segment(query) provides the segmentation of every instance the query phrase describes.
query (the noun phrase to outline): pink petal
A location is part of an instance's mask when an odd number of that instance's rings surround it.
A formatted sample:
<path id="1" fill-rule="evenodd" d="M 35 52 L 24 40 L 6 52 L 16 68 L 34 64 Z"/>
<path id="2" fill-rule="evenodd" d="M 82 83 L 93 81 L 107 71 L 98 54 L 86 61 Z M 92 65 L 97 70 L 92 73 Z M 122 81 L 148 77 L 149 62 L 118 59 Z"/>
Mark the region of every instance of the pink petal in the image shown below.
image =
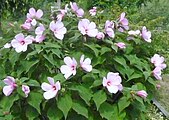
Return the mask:
<path id="1" fill-rule="evenodd" d="M 24 35 L 21 33 L 17 34 L 17 36 L 16 34 L 15 39 L 19 41 L 24 39 Z"/>
<path id="2" fill-rule="evenodd" d="M 84 13 L 84 10 L 80 8 L 80 10 L 79 8 L 76 12 L 77 17 L 83 17 Z"/>
<path id="3" fill-rule="evenodd" d="M 47 77 L 47 78 L 49 82 L 53 87 L 54 83 L 55 85 L 54 80 L 52 77 Z"/>
<path id="4" fill-rule="evenodd" d="M 10 85 L 8 86 L 4 86 L 3 89 L 3 93 L 6 95 L 4 96 L 8 96 L 13 92 L 14 88 L 14 87 Z"/>
<path id="5" fill-rule="evenodd" d="M 106 29 L 106 33 L 107 33 L 109 37 L 114 38 L 115 36 L 113 29 L 109 28 Z"/>
<path id="6" fill-rule="evenodd" d="M 90 65 L 84 65 L 86 64 L 82 65 L 82 67 L 85 71 L 90 72 L 92 71 L 92 66 Z"/>
<path id="7" fill-rule="evenodd" d="M 35 15 L 36 11 L 34 8 L 30 8 L 29 11 L 29 12 L 31 15 Z"/>
<path id="8" fill-rule="evenodd" d="M 30 94 L 30 90 L 29 86 L 25 85 L 22 85 L 22 90 L 25 94 L 27 98 L 28 96 L 29 92 Z"/>
<path id="9" fill-rule="evenodd" d="M 84 55 L 82 55 L 80 59 L 80 64 L 82 64 L 84 60 Z"/>
<path id="10" fill-rule="evenodd" d="M 13 77 L 9 76 L 8 76 L 2 81 L 6 84 L 9 85 L 13 85 L 15 83 L 15 79 Z"/>
<path id="11" fill-rule="evenodd" d="M 43 16 L 43 11 L 40 9 L 38 9 L 36 13 L 36 18 L 39 19 Z"/>
<path id="12" fill-rule="evenodd" d="M 102 83 L 105 88 L 107 85 L 107 80 L 104 76 L 103 81 Z"/>
<path id="13" fill-rule="evenodd" d="M 87 35 L 90 37 L 96 37 L 97 33 L 98 35 L 98 30 L 96 29 L 92 29 L 87 31 Z"/>
<path id="14" fill-rule="evenodd" d="M 52 85 L 49 84 L 45 82 L 43 83 L 42 83 L 41 87 L 44 91 L 48 91 L 52 89 L 53 88 Z"/>
<path id="15" fill-rule="evenodd" d="M 55 85 L 57 89 L 58 90 L 62 89 L 61 88 L 60 82 L 58 80 L 55 84 Z"/>
<path id="16" fill-rule="evenodd" d="M 69 57 L 65 57 L 64 59 L 64 63 L 69 66 L 73 66 L 72 65 L 73 60 Z"/>

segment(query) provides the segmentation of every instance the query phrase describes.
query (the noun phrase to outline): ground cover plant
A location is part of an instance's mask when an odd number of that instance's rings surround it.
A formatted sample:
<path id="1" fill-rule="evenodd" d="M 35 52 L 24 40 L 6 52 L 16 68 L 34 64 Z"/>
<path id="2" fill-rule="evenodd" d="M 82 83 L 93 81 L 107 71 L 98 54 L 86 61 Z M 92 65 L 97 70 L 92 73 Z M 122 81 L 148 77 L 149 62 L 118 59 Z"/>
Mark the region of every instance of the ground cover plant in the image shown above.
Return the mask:
<path id="1" fill-rule="evenodd" d="M 105 119 L 110 120 L 114 119 L 119 120 L 128 119 L 146 119 L 146 109 L 148 105 L 153 97 L 153 92 L 156 88 L 158 81 L 162 79 L 161 75 L 166 66 L 164 57 L 156 53 L 151 56 L 146 54 L 149 49 L 153 40 L 151 33 L 146 26 L 142 26 L 138 29 L 133 30 L 131 29 L 125 12 L 113 14 L 105 19 L 106 12 L 95 7 L 91 8 L 89 11 L 85 11 L 73 1 L 61 8 L 58 6 L 51 6 L 51 12 L 43 11 L 40 9 L 30 8 L 23 23 L 9 23 L 8 26 L 3 26 L 3 35 L 0 39 L 0 69 L 0 112 L 1 119 L 12 119 L 16 120 L 21 119 L 27 120 L 28 119 L 48 119 L 53 120 L 68 119 L 79 119 L 100 120 Z"/>

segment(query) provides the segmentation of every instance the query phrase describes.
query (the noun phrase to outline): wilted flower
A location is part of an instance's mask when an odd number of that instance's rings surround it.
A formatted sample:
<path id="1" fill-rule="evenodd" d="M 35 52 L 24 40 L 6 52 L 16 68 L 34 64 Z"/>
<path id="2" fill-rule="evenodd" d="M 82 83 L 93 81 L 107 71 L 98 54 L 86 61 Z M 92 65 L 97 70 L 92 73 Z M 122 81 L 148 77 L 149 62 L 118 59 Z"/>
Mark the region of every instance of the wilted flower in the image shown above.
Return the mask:
<path id="1" fill-rule="evenodd" d="M 83 69 L 87 72 L 91 72 L 92 70 L 91 59 L 89 58 L 84 59 L 84 55 L 82 55 L 80 59 L 80 65 L 82 68 Z"/>
<path id="2" fill-rule="evenodd" d="M 65 57 L 64 59 L 64 63 L 67 65 L 62 65 L 60 69 L 62 74 L 64 74 L 64 76 L 67 80 L 71 75 L 75 75 L 76 73 L 77 62 L 76 61 L 73 57 L 72 59 L 69 57 Z"/>
<path id="3" fill-rule="evenodd" d="M 62 40 L 64 38 L 64 34 L 68 31 L 67 30 L 64 26 L 64 24 L 60 21 L 55 21 L 57 22 L 52 21 L 50 24 L 50 26 L 49 26 L 51 31 L 53 31 L 56 38 L 59 38 L 57 39 Z"/>
<path id="4" fill-rule="evenodd" d="M 98 32 L 98 30 L 96 28 L 96 24 L 93 22 L 91 22 L 87 19 L 83 19 L 79 21 L 78 26 L 79 31 L 84 35 L 88 35 L 90 37 L 96 37 L 96 36 Z"/>
<path id="5" fill-rule="evenodd" d="M 157 80 L 162 80 L 161 73 L 161 68 L 160 67 L 156 67 L 152 72 L 154 76 Z"/>
<path id="6" fill-rule="evenodd" d="M 75 2 L 71 3 L 73 2 L 70 2 L 71 9 L 73 10 L 73 13 L 74 11 L 78 18 L 79 17 L 83 17 L 84 13 L 84 11 L 81 7 L 80 9 Z"/>
<path id="7" fill-rule="evenodd" d="M 127 48 L 126 47 L 125 43 L 121 42 L 116 43 L 114 44 L 119 47 L 121 49 Z"/>
<path id="8" fill-rule="evenodd" d="M 12 40 L 11 43 L 12 47 L 15 48 L 16 52 L 18 52 L 18 53 L 22 51 L 25 52 L 27 50 L 27 46 L 32 43 L 32 42 L 34 38 L 31 36 L 23 37 L 25 36 L 21 33 L 18 34 L 14 37 L 16 38 Z"/>
<path id="9" fill-rule="evenodd" d="M 27 18 L 34 19 L 40 19 L 43 15 L 43 11 L 40 9 L 37 10 L 37 12 L 34 8 L 30 8 L 29 11 L 29 13 L 27 13 Z"/>
<path id="10" fill-rule="evenodd" d="M 93 7 L 93 8 L 89 10 L 89 12 L 91 16 L 95 16 L 97 11 L 97 7 Z"/>
<path id="11" fill-rule="evenodd" d="M 17 86 L 16 82 L 15 84 L 15 79 L 13 78 L 14 77 L 8 76 L 2 81 L 8 86 L 4 86 L 3 89 L 3 93 L 6 95 L 4 96 L 9 96 Z"/>
<path id="12" fill-rule="evenodd" d="M 147 96 L 148 95 L 146 91 L 142 90 L 139 91 L 138 90 L 136 94 L 140 97 L 144 98 L 144 100 Z"/>
<path id="13" fill-rule="evenodd" d="M 25 94 L 26 97 L 28 97 L 29 92 L 30 94 L 30 90 L 29 86 L 25 85 L 22 85 L 22 90 Z"/>
<path id="14" fill-rule="evenodd" d="M 119 73 L 116 73 L 110 72 L 107 74 L 107 78 L 104 77 L 103 80 L 102 85 L 103 83 L 103 86 L 107 88 L 110 93 L 114 93 L 114 94 L 118 92 L 119 89 L 120 91 L 124 88 L 123 87 L 121 83 L 122 81 L 120 75 L 119 77 Z"/>
<path id="15" fill-rule="evenodd" d="M 55 84 L 54 81 L 54 79 L 50 77 L 47 78 L 50 84 L 49 84 L 45 82 L 42 83 L 41 88 L 45 91 L 43 95 L 45 99 L 48 99 L 46 100 L 53 98 L 57 95 L 58 92 L 61 88 L 60 82 L 58 80 Z"/>
<path id="16" fill-rule="evenodd" d="M 156 67 L 160 67 L 162 70 L 166 68 L 166 64 L 163 62 L 165 61 L 164 57 L 161 56 L 157 54 L 153 54 L 155 55 L 151 58 L 151 64 L 152 62 L 155 66 Z"/>
<path id="17" fill-rule="evenodd" d="M 143 26 L 141 34 L 142 38 L 146 41 L 151 43 L 151 32 L 149 30 L 148 32 L 145 26 Z"/>

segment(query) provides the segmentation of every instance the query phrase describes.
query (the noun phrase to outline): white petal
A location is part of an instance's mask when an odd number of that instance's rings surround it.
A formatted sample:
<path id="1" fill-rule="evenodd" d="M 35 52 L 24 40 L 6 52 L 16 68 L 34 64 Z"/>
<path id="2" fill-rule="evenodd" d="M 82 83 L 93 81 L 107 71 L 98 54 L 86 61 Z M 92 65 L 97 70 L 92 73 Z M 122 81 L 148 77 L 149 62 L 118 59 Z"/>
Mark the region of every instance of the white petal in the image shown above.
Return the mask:
<path id="1" fill-rule="evenodd" d="M 116 86 L 107 86 L 108 91 L 111 93 L 112 93 L 116 94 L 118 91 L 118 87 Z"/>
<path id="2" fill-rule="evenodd" d="M 44 98 L 48 100 L 49 99 L 54 98 L 57 94 L 58 91 L 56 90 L 52 90 L 54 89 L 50 90 L 46 92 L 45 91 L 43 95 L 44 97 Z"/>

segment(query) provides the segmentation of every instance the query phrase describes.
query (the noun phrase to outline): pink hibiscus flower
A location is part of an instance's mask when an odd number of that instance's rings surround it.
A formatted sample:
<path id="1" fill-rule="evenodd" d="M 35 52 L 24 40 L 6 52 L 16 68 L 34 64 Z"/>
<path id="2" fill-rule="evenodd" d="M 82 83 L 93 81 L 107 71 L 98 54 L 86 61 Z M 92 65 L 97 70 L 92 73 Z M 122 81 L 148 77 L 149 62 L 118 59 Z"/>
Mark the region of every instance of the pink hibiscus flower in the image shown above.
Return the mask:
<path id="1" fill-rule="evenodd" d="M 65 57 L 64 59 L 64 63 L 67 65 L 62 65 L 60 69 L 62 74 L 64 74 L 64 76 L 67 80 L 71 75 L 75 75 L 76 73 L 77 62 L 76 61 L 73 57 L 72 59 L 69 57 Z"/>
<path id="2" fill-rule="evenodd" d="M 61 21 L 57 21 L 55 22 L 53 21 L 51 22 L 49 28 L 50 26 L 50 30 L 54 32 L 54 36 L 60 40 L 63 40 L 64 36 L 64 35 L 67 31 L 67 30 L 64 26 L 64 25 Z"/>
<path id="3" fill-rule="evenodd" d="M 152 62 L 155 66 L 156 67 L 160 67 L 162 70 L 166 68 L 167 67 L 165 63 L 163 62 L 165 61 L 164 57 L 161 56 L 157 54 L 155 54 L 151 59 L 151 64 Z"/>
<path id="4" fill-rule="evenodd" d="M 2 81 L 8 86 L 4 86 L 3 89 L 3 93 L 6 95 L 4 96 L 9 96 L 17 86 L 16 82 L 15 84 L 15 79 L 13 78 L 14 77 L 8 76 Z"/>
<path id="5" fill-rule="evenodd" d="M 27 13 L 27 18 L 34 19 L 40 19 L 43 15 L 43 11 L 40 9 L 37 10 L 37 12 L 34 8 L 30 8 L 29 11 L 29 13 Z"/>
<path id="6" fill-rule="evenodd" d="M 98 35 L 98 30 L 96 28 L 96 24 L 93 22 L 91 22 L 87 19 L 83 19 L 79 21 L 78 26 L 79 31 L 84 35 L 88 35 L 90 37 L 96 37 L 97 33 Z"/>
<path id="7" fill-rule="evenodd" d="M 78 7 L 77 4 L 78 3 L 72 2 L 74 3 L 70 2 L 70 5 L 73 12 L 76 12 L 74 13 L 78 16 L 76 17 L 83 17 L 84 13 L 84 10 L 83 9 Z"/>
<path id="8" fill-rule="evenodd" d="M 141 34 L 142 38 L 147 42 L 151 43 L 151 32 L 147 30 L 145 26 L 143 26 Z"/>
<path id="9" fill-rule="evenodd" d="M 41 88 L 45 91 L 43 95 L 45 99 L 50 100 L 48 99 L 54 98 L 57 94 L 58 92 L 61 88 L 60 82 L 58 81 L 55 83 L 53 78 L 49 77 L 47 78 L 50 84 L 46 83 L 47 82 L 42 83 Z"/>
<path id="10" fill-rule="evenodd" d="M 25 36 L 21 33 L 18 34 L 14 37 L 16 38 L 12 40 L 11 43 L 12 47 L 15 48 L 16 52 L 20 53 L 21 51 L 25 52 L 27 50 L 27 46 L 32 43 L 32 42 L 34 38 L 31 36 L 23 37 Z"/>
<path id="11" fill-rule="evenodd" d="M 114 93 L 114 94 L 118 92 L 120 89 L 120 92 L 123 88 L 122 83 L 121 85 L 122 80 L 120 76 L 119 77 L 119 73 L 116 73 L 110 72 L 107 74 L 107 78 L 104 77 L 103 80 L 102 85 L 103 83 L 103 86 L 107 88 L 110 93 Z"/>
<path id="12" fill-rule="evenodd" d="M 81 68 L 87 72 L 91 72 L 92 70 L 91 59 L 89 58 L 84 59 L 84 55 L 82 55 L 80 59 L 80 64 Z"/>

